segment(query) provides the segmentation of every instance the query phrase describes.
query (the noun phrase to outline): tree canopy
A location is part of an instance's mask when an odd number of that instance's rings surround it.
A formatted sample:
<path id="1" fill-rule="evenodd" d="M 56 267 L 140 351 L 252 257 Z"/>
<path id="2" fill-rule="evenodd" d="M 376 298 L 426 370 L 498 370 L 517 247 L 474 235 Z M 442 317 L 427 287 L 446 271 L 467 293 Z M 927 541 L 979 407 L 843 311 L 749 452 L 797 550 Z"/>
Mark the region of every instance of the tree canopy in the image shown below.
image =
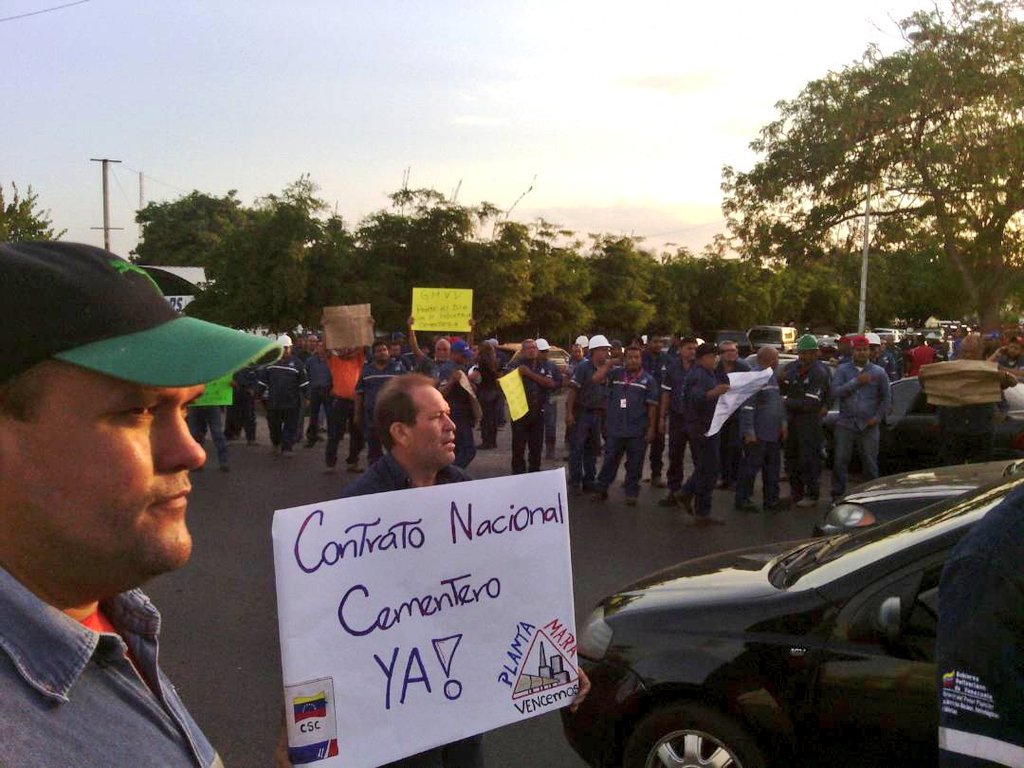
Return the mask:
<path id="1" fill-rule="evenodd" d="M 23 196 L 13 181 L 10 194 L 5 194 L 4 187 L 0 184 L 0 242 L 11 242 L 35 240 L 55 240 L 63 236 L 67 230 L 55 230 L 50 219 L 50 212 L 40 210 L 38 206 L 38 196 L 29 185 Z"/>
<path id="2" fill-rule="evenodd" d="M 963 289 L 968 305 L 988 327 L 997 325 L 1001 308 L 1021 287 L 1024 192 L 1024 25 L 1021 1 L 954 0 L 950 6 L 915 13 L 898 24 L 906 45 L 888 56 L 873 47 L 858 62 L 808 84 L 797 98 L 778 104 L 780 117 L 765 127 L 751 146 L 760 157 L 749 172 L 724 168 L 725 210 L 739 249 L 749 259 L 800 266 L 815 261 L 836 261 L 858 249 L 862 214 L 868 194 L 875 223 L 871 230 L 872 252 L 940 263 L 939 271 Z"/>

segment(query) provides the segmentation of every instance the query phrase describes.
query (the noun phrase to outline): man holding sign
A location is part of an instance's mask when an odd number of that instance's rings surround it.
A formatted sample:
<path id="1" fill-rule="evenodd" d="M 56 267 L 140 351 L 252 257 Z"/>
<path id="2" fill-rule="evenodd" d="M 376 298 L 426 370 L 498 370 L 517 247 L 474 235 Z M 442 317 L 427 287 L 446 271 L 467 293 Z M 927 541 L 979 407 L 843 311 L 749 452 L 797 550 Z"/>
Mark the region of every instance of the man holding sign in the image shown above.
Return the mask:
<path id="1" fill-rule="evenodd" d="M 378 396 L 374 414 L 375 427 L 387 453 L 356 481 L 343 489 L 343 498 L 405 489 L 461 482 L 471 479 L 462 469 L 454 465 L 456 428 L 449 406 L 428 376 L 412 373 L 389 381 Z M 483 768 L 482 735 L 476 735 L 390 763 L 386 768 Z M 589 691 L 589 682 L 580 669 L 580 691 L 573 705 L 573 712 Z"/>

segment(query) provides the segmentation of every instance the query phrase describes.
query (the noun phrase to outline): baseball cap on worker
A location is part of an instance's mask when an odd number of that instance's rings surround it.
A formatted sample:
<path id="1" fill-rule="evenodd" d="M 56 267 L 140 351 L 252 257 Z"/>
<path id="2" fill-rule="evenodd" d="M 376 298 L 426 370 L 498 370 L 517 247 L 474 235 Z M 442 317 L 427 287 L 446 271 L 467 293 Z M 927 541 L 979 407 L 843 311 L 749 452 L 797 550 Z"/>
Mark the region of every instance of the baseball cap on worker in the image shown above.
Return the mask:
<path id="1" fill-rule="evenodd" d="M 708 342 L 701 342 L 696 349 L 696 357 L 699 358 L 708 355 L 713 355 L 717 354 L 717 348 L 715 344 Z"/>
<path id="2" fill-rule="evenodd" d="M 869 347 L 869 338 L 865 335 L 856 335 L 851 337 L 850 341 L 852 348 L 864 348 Z"/>
<path id="3" fill-rule="evenodd" d="M 0 315 L 6 338 L 5 353 L 0 358 L 0 384 L 51 357 L 128 382 L 157 387 L 184 387 L 209 382 L 260 358 L 274 359 L 281 353 L 277 342 L 178 314 L 166 301 L 153 279 L 142 269 L 105 250 L 90 245 L 56 242 L 0 243 Z"/>
<path id="4" fill-rule="evenodd" d="M 817 338 L 811 334 L 805 334 L 800 337 L 797 343 L 797 352 L 806 351 L 815 351 L 819 349 L 819 344 Z"/>

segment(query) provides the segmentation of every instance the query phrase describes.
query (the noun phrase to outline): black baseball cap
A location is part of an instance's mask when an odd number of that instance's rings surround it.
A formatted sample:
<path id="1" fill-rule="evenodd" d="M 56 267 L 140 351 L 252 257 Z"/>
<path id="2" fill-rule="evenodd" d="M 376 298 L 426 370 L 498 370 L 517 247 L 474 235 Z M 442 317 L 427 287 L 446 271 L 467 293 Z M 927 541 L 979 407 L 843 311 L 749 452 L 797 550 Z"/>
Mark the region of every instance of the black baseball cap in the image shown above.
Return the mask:
<path id="1" fill-rule="evenodd" d="M 89 245 L 59 242 L 0 243 L 0 310 L 6 335 L 5 352 L 0 358 L 0 384 L 47 359 L 58 359 L 108 376 L 148 386 L 179 387 L 209 382 L 257 360 L 276 359 L 281 353 L 276 341 L 178 314 L 166 301 L 153 279 L 141 268 L 108 251 Z"/>
<path id="2" fill-rule="evenodd" d="M 715 344 L 707 342 L 699 345 L 696 350 L 696 357 L 701 357 L 705 355 L 713 355 L 717 354 L 717 348 Z"/>

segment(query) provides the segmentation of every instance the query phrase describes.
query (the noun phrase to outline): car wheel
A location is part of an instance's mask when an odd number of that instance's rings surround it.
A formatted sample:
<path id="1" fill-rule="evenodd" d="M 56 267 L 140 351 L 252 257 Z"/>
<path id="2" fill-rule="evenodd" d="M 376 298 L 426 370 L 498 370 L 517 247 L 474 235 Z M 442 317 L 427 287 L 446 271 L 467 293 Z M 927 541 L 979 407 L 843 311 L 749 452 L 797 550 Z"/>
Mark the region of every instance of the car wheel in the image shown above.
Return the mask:
<path id="1" fill-rule="evenodd" d="M 624 768 L 764 768 L 766 763 L 754 740 L 739 724 L 724 714 L 694 703 L 680 703 L 657 709 L 640 721 L 627 742 L 623 764 Z"/>

